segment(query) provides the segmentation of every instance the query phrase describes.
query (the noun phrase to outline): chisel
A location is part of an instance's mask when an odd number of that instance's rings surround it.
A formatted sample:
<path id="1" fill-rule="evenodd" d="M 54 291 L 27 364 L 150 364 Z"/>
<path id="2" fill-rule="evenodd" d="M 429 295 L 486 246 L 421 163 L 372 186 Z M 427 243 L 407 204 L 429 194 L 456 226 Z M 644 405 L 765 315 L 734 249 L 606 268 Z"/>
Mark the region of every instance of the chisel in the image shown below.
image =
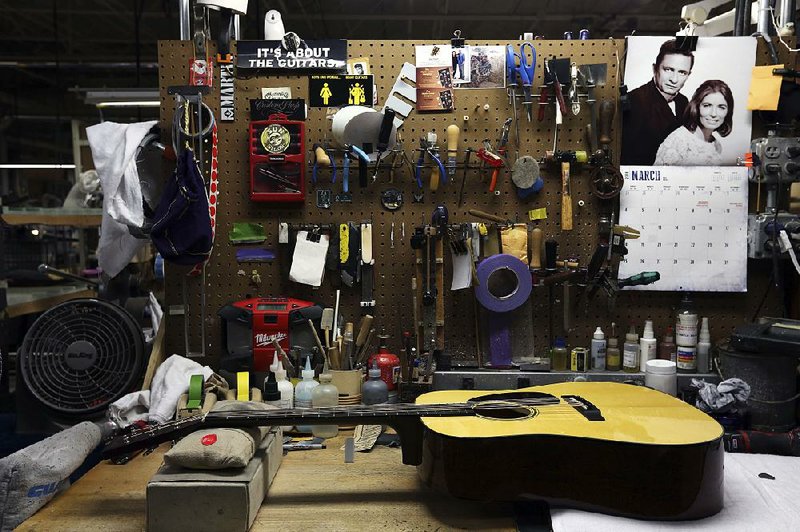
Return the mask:
<path id="1" fill-rule="evenodd" d="M 446 129 L 447 139 L 447 150 L 448 158 L 447 173 L 451 176 L 455 174 L 458 143 L 460 133 L 460 129 L 456 124 L 452 124 Z"/>

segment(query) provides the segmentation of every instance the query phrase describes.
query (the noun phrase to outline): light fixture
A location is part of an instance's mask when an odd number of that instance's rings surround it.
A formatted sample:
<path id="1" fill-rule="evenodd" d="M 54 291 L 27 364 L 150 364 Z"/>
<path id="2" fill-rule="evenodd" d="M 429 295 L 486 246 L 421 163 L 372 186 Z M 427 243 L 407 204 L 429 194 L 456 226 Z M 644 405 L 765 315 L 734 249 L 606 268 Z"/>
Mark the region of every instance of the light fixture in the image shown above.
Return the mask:
<path id="1" fill-rule="evenodd" d="M 140 101 L 105 101 L 96 103 L 96 107 L 100 109 L 105 108 L 115 108 L 138 107 L 160 107 L 160 101 L 156 100 L 142 100 Z"/>
<path id="2" fill-rule="evenodd" d="M 71 169 L 75 169 L 75 164 L 24 164 L 8 163 L 6 164 L 0 164 L 0 169 Z"/>
<path id="3" fill-rule="evenodd" d="M 35 236 L 39 236 L 40 232 L 39 229 L 32 229 L 31 232 L 32 235 Z"/>
<path id="4" fill-rule="evenodd" d="M 83 93 L 83 99 L 86 104 L 93 105 L 100 109 L 105 108 L 146 107 L 158 107 L 160 104 L 160 91 L 156 88 L 77 88 L 69 90 Z"/>

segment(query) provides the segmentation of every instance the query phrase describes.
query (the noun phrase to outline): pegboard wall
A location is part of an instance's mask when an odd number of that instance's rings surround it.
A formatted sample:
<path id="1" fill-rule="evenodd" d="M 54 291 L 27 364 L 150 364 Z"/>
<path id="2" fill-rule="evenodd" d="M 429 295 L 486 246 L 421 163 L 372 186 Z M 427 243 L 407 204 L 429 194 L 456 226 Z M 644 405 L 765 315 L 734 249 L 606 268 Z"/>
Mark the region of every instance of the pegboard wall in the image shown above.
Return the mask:
<path id="1" fill-rule="evenodd" d="M 469 171 L 463 207 L 458 205 L 461 169 L 450 183 L 441 185 L 435 193 L 426 188 L 424 204 L 410 201 L 415 179 L 403 168 L 392 185 L 403 190 L 405 202 L 401 209 L 392 213 L 381 208 L 379 193 L 389 186 L 387 168 L 366 188 L 360 188 L 351 170 L 352 205 L 334 203 L 329 210 L 316 207 L 316 187 L 341 192 L 341 178 L 331 186 L 329 170 L 323 168 L 317 187 L 312 186 L 308 166 L 306 202 L 284 205 L 249 201 L 248 135 L 249 99 L 260 97 L 261 87 L 291 87 L 293 97 L 308 99 L 308 75 L 239 76 L 235 83 L 235 122 L 218 122 L 219 154 L 219 187 L 216 240 L 212 257 L 206 267 L 204 313 L 201 292 L 203 277 L 186 277 L 186 269 L 167 264 L 167 352 L 185 354 L 184 322 L 188 324 L 190 351 L 201 352 L 201 322 L 205 314 L 205 362 L 213 365 L 224 350 L 218 310 L 226 303 L 260 295 L 286 295 L 333 307 L 336 289 L 341 287 L 341 310 L 347 321 L 359 322 L 360 285 L 349 289 L 328 271 L 322 287 L 317 289 L 289 282 L 290 247 L 278 244 L 278 223 L 334 223 L 372 221 L 375 262 L 375 327 L 391 335 L 390 348 L 399 351 L 403 330 L 413 330 L 411 287 L 415 254 L 409 243 L 415 227 L 428 223 L 436 204 L 448 207 L 450 223 L 479 222 L 467 209 L 481 209 L 514 221 L 526 222 L 529 209 L 547 207 L 547 219 L 536 222 L 547 238 L 559 240 L 559 257 L 576 257 L 585 267 L 596 245 L 600 201 L 590 193 L 587 168 L 573 165 L 571 185 L 574 209 L 574 230 L 562 233 L 560 221 L 560 169 L 542 166 L 544 190 L 523 201 L 518 199 L 507 168 L 502 170 L 498 182 L 499 195 L 488 192 L 488 185 L 477 169 Z M 442 146 L 448 124 L 460 126 L 459 163 L 467 146 L 478 149 L 486 137 L 496 143 L 503 122 L 513 114 L 504 89 L 456 89 L 454 113 L 412 113 L 401 128 L 407 157 L 414 163 L 419 138 L 431 130 L 437 133 Z M 659 336 L 667 325 L 674 324 L 673 309 L 679 301 L 679 293 L 620 292 L 614 312 L 608 312 L 602 290 L 587 311 L 577 308 L 567 340 L 571 346 L 587 346 L 594 328 L 599 325 L 608 333 L 612 322 L 617 322 L 617 334 L 623 334 L 632 321 L 640 332 L 645 319 L 653 319 Z M 747 294 L 694 294 L 701 315 L 710 317 L 713 341 L 729 334 L 733 326 L 749 320 L 758 307 L 769 281 L 769 264 L 750 262 Z M 539 58 L 533 87 L 541 86 L 543 57 L 568 57 L 578 64 L 607 63 L 607 85 L 597 89 L 597 99 L 617 97 L 625 42 L 620 40 L 556 41 L 538 40 L 533 42 Z M 475 327 L 485 329 L 471 289 L 454 292 L 448 290 L 452 271 L 449 250 L 445 246 L 445 347 L 459 364 L 476 360 Z M 380 110 L 404 62 L 415 63 L 414 46 L 435 41 L 348 41 L 348 56 L 369 58 L 377 89 Z M 167 94 L 167 86 L 187 84 L 192 48 L 190 41 L 163 41 L 159 43 L 161 125 L 167 138 L 175 107 L 174 97 Z M 538 355 L 550 342 L 549 322 L 553 321 L 553 335 L 563 335 L 562 289 L 555 289 L 551 306 L 547 287 L 534 287 L 530 302 L 530 316 L 516 322 L 533 341 Z M 236 221 L 261 222 L 268 234 L 264 247 L 276 249 L 279 258 L 270 264 L 238 264 L 227 235 Z M 537 122 L 535 104 L 533 121 L 529 123 L 519 105 L 519 154 L 540 158 L 553 146 L 555 109 L 549 105 L 544 122 Z M 566 115 L 558 135 L 558 150 L 587 149 L 583 130 L 588 121 L 588 105 L 576 116 Z M 306 149 L 309 162 L 313 143 L 333 138 L 325 108 L 309 108 L 306 130 Z M 219 72 L 217 68 L 213 90 L 204 100 L 219 117 Z M 773 289 L 765 301 L 763 314 L 777 314 L 779 302 Z M 614 121 L 612 151 L 617 160 L 619 155 L 619 111 Z M 188 313 L 182 313 L 182 283 L 187 285 Z M 255 286 L 250 280 L 251 270 L 257 270 L 262 282 Z M 509 160 L 516 159 L 512 125 Z M 508 42 L 467 42 L 471 45 L 504 45 Z M 759 61 L 765 63 L 766 56 L 760 48 Z M 390 239 L 394 222 L 394 245 Z"/>

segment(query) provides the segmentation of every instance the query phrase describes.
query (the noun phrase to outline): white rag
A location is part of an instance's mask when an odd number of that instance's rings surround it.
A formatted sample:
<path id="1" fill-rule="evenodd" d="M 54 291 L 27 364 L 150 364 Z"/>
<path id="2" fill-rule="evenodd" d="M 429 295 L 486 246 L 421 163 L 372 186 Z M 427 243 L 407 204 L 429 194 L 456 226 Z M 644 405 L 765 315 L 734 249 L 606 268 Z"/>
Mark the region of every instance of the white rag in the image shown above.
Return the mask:
<path id="1" fill-rule="evenodd" d="M 125 267 L 146 242 L 131 236 L 126 226 L 141 228 L 144 222 L 142 196 L 136 160 L 139 145 L 150 129 L 155 125 L 157 121 L 149 121 L 132 124 L 122 124 L 111 122 L 104 122 L 87 128 L 87 136 L 96 169 L 99 176 L 104 196 L 103 203 L 103 215 L 97 252 L 99 265 L 109 276 L 114 277 Z"/>
<path id="2" fill-rule="evenodd" d="M 124 428 L 133 423 L 140 420 L 146 420 L 149 418 L 150 398 L 150 390 L 145 390 L 130 393 L 122 397 L 110 405 L 108 409 L 108 418 L 120 428 Z"/>
<path id="3" fill-rule="evenodd" d="M 149 421 L 156 423 L 162 423 L 171 419 L 175 416 L 177 404 L 181 395 L 188 392 L 190 377 L 195 374 L 202 374 L 205 380 L 211 376 L 213 371 L 210 367 L 201 365 L 193 360 L 174 354 L 161 364 L 154 375 L 150 390 L 150 400 Z"/>
<path id="4" fill-rule="evenodd" d="M 213 374 L 213 370 L 207 366 L 202 366 L 193 360 L 174 354 L 162 363 L 155 372 L 150 389 L 127 394 L 109 406 L 108 418 L 122 428 L 138 420 L 147 420 L 154 423 L 163 423 L 171 419 L 175 416 L 178 401 L 181 395 L 188 392 L 190 377 L 196 374 L 202 374 L 205 381 Z"/>

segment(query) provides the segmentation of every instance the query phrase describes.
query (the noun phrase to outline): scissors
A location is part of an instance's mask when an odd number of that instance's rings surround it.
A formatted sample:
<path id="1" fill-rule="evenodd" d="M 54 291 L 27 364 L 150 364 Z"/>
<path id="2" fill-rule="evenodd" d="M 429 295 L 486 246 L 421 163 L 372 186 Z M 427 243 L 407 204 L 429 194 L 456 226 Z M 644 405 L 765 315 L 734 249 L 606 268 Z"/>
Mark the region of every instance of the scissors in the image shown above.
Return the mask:
<path id="1" fill-rule="evenodd" d="M 532 97 L 531 90 L 533 77 L 536 64 L 536 52 L 531 42 L 526 41 L 521 44 L 518 54 L 514 49 L 513 45 L 507 45 L 506 52 L 506 71 L 508 82 L 513 91 L 517 85 L 517 76 L 520 80 L 523 88 L 523 104 L 526 108 L 527 117 L 529 122 L 532 121 Z M 514 112 L 516 118 L 516 107 L 514 104 Z"/>

